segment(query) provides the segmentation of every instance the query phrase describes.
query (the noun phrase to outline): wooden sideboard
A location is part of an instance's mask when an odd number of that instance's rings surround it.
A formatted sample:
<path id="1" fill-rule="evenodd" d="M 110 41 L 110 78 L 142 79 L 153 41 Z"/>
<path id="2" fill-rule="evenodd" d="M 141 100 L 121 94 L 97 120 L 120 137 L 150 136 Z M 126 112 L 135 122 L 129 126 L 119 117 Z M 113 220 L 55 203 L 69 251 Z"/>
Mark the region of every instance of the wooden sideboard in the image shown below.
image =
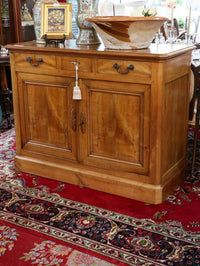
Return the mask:
<path id="1" fill-rule="evenodd" d="M 152 44 L 149 49 L 137 50 L 107 50 L 102 46 L 76 46 L 74 40 L 68 40 L 65 48 L 58 48 L 44 47 L 33 42 L 21 43 L 7 46 L 10 53 L 14 106 L 17 153 L 15 157 L 16 167 L 22 171 L 114 194 L 133 199 L 156 204 L 161 203 L 184 178 L 187 164 L 187 142 L 190 69 L 192 46 L 180 45 L 162 45 Z M 72 96 L 75 83 L 75 61 L 79 64 L 79 84 L 82 94 L 82 100 L 73 100 Z"/>

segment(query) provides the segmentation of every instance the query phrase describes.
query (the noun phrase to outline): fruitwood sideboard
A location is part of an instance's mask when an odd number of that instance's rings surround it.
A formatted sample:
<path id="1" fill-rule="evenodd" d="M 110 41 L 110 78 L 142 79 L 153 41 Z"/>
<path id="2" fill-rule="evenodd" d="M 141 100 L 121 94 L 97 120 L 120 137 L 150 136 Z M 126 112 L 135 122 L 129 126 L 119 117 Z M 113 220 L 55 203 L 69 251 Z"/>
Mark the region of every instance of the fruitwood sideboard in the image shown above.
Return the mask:
<path id="1" fill-rule="evenodd" d="M 185 177 L 185 170 L 187 163 L 187 138 L 188 122 L 190 69 L 192 46 L 180 45 L 163 45 L 152 44 L 148 49 L 138 50 L 107 50 L 102 46 L 78 47 L 73 40 L 68 40 L 66 48 L 50 48 L 31 42 L 8 45 L 11 65 L 17 152 L 15 158 L 16 167 L 22 171 L 114 194 L 133 199 L 156 204 L 161 203 Z M 78 62 L 79 85 L 82 93 L 82 100 L 73 100 L 72 96 L 75 83 L 75 67 L 72 62 Z"/>

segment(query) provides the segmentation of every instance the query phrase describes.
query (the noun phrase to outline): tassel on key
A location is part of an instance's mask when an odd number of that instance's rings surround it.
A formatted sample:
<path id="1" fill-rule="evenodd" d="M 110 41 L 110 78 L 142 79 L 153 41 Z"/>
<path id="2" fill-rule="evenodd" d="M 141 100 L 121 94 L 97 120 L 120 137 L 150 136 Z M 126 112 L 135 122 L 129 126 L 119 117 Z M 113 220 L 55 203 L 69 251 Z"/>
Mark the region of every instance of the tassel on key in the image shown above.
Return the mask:
<path id="1" fill-rule="evenodd" d="M 80 87 L 79 88 L 78 83 L 76 80 L 76 84 L 73 89 L 73 100 L 81 100 L 82 98 Z"/>
<path id="2" fill-rule="evenodd" d="M 76 72 L 76 78 L 75 85 L 73 89 L 73 95 L 72 99 L 75 100 L 80 100 L 82 99 L 81 90 L 78 84 L 78 62 L 73 62 L 75 66 Z"/>

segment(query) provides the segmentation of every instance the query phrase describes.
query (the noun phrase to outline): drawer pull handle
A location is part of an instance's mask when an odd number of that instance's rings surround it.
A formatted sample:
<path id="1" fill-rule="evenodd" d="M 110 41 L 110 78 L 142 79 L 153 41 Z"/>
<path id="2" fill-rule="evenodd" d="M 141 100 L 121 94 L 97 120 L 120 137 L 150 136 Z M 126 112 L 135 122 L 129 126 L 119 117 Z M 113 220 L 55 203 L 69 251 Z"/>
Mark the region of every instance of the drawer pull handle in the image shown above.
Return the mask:
<path id="1" fill-rule="evenodd" d="M 134 70 L 134 66 L 131 64 L 127 67 L 127 71 L 120 71 L 120 67 L 119 67 L 118 63 L 114 63 L 113 66 L 117 71 L 118 73 L 123 74 L 128 74 L 130 70 Z"/>
<path id="2" fill-rule="evenodd" d="M 37 62 L 39 63 L 32 63 L 32 61 L 31 57 L 27 57 L 27 61 L 33 66 L 35 67 L 39 66 L 39 64 L 43 62 L 43 59 L 42 58 L 38 58 Z"/>

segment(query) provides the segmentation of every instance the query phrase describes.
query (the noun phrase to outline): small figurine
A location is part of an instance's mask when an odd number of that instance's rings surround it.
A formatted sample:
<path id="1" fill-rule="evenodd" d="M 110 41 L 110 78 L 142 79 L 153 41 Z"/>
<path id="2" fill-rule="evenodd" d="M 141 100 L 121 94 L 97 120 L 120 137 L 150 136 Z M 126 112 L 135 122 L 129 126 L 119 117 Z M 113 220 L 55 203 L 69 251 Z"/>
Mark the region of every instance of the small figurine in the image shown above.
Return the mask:
<path id="1" fill-rule="evenodd" d="M 25 2 L 22 8 L 22 21 L 32 21 L 33 20 L 31 15 L 27 7 L 26 3 Z"/>
<path id="2" fill-rule="evenodd" d="M 8 49 L 4 48 L 6 47 L 1 46 L 0 53 L 1 56 L 7 56 L 8 54 Z"/>

